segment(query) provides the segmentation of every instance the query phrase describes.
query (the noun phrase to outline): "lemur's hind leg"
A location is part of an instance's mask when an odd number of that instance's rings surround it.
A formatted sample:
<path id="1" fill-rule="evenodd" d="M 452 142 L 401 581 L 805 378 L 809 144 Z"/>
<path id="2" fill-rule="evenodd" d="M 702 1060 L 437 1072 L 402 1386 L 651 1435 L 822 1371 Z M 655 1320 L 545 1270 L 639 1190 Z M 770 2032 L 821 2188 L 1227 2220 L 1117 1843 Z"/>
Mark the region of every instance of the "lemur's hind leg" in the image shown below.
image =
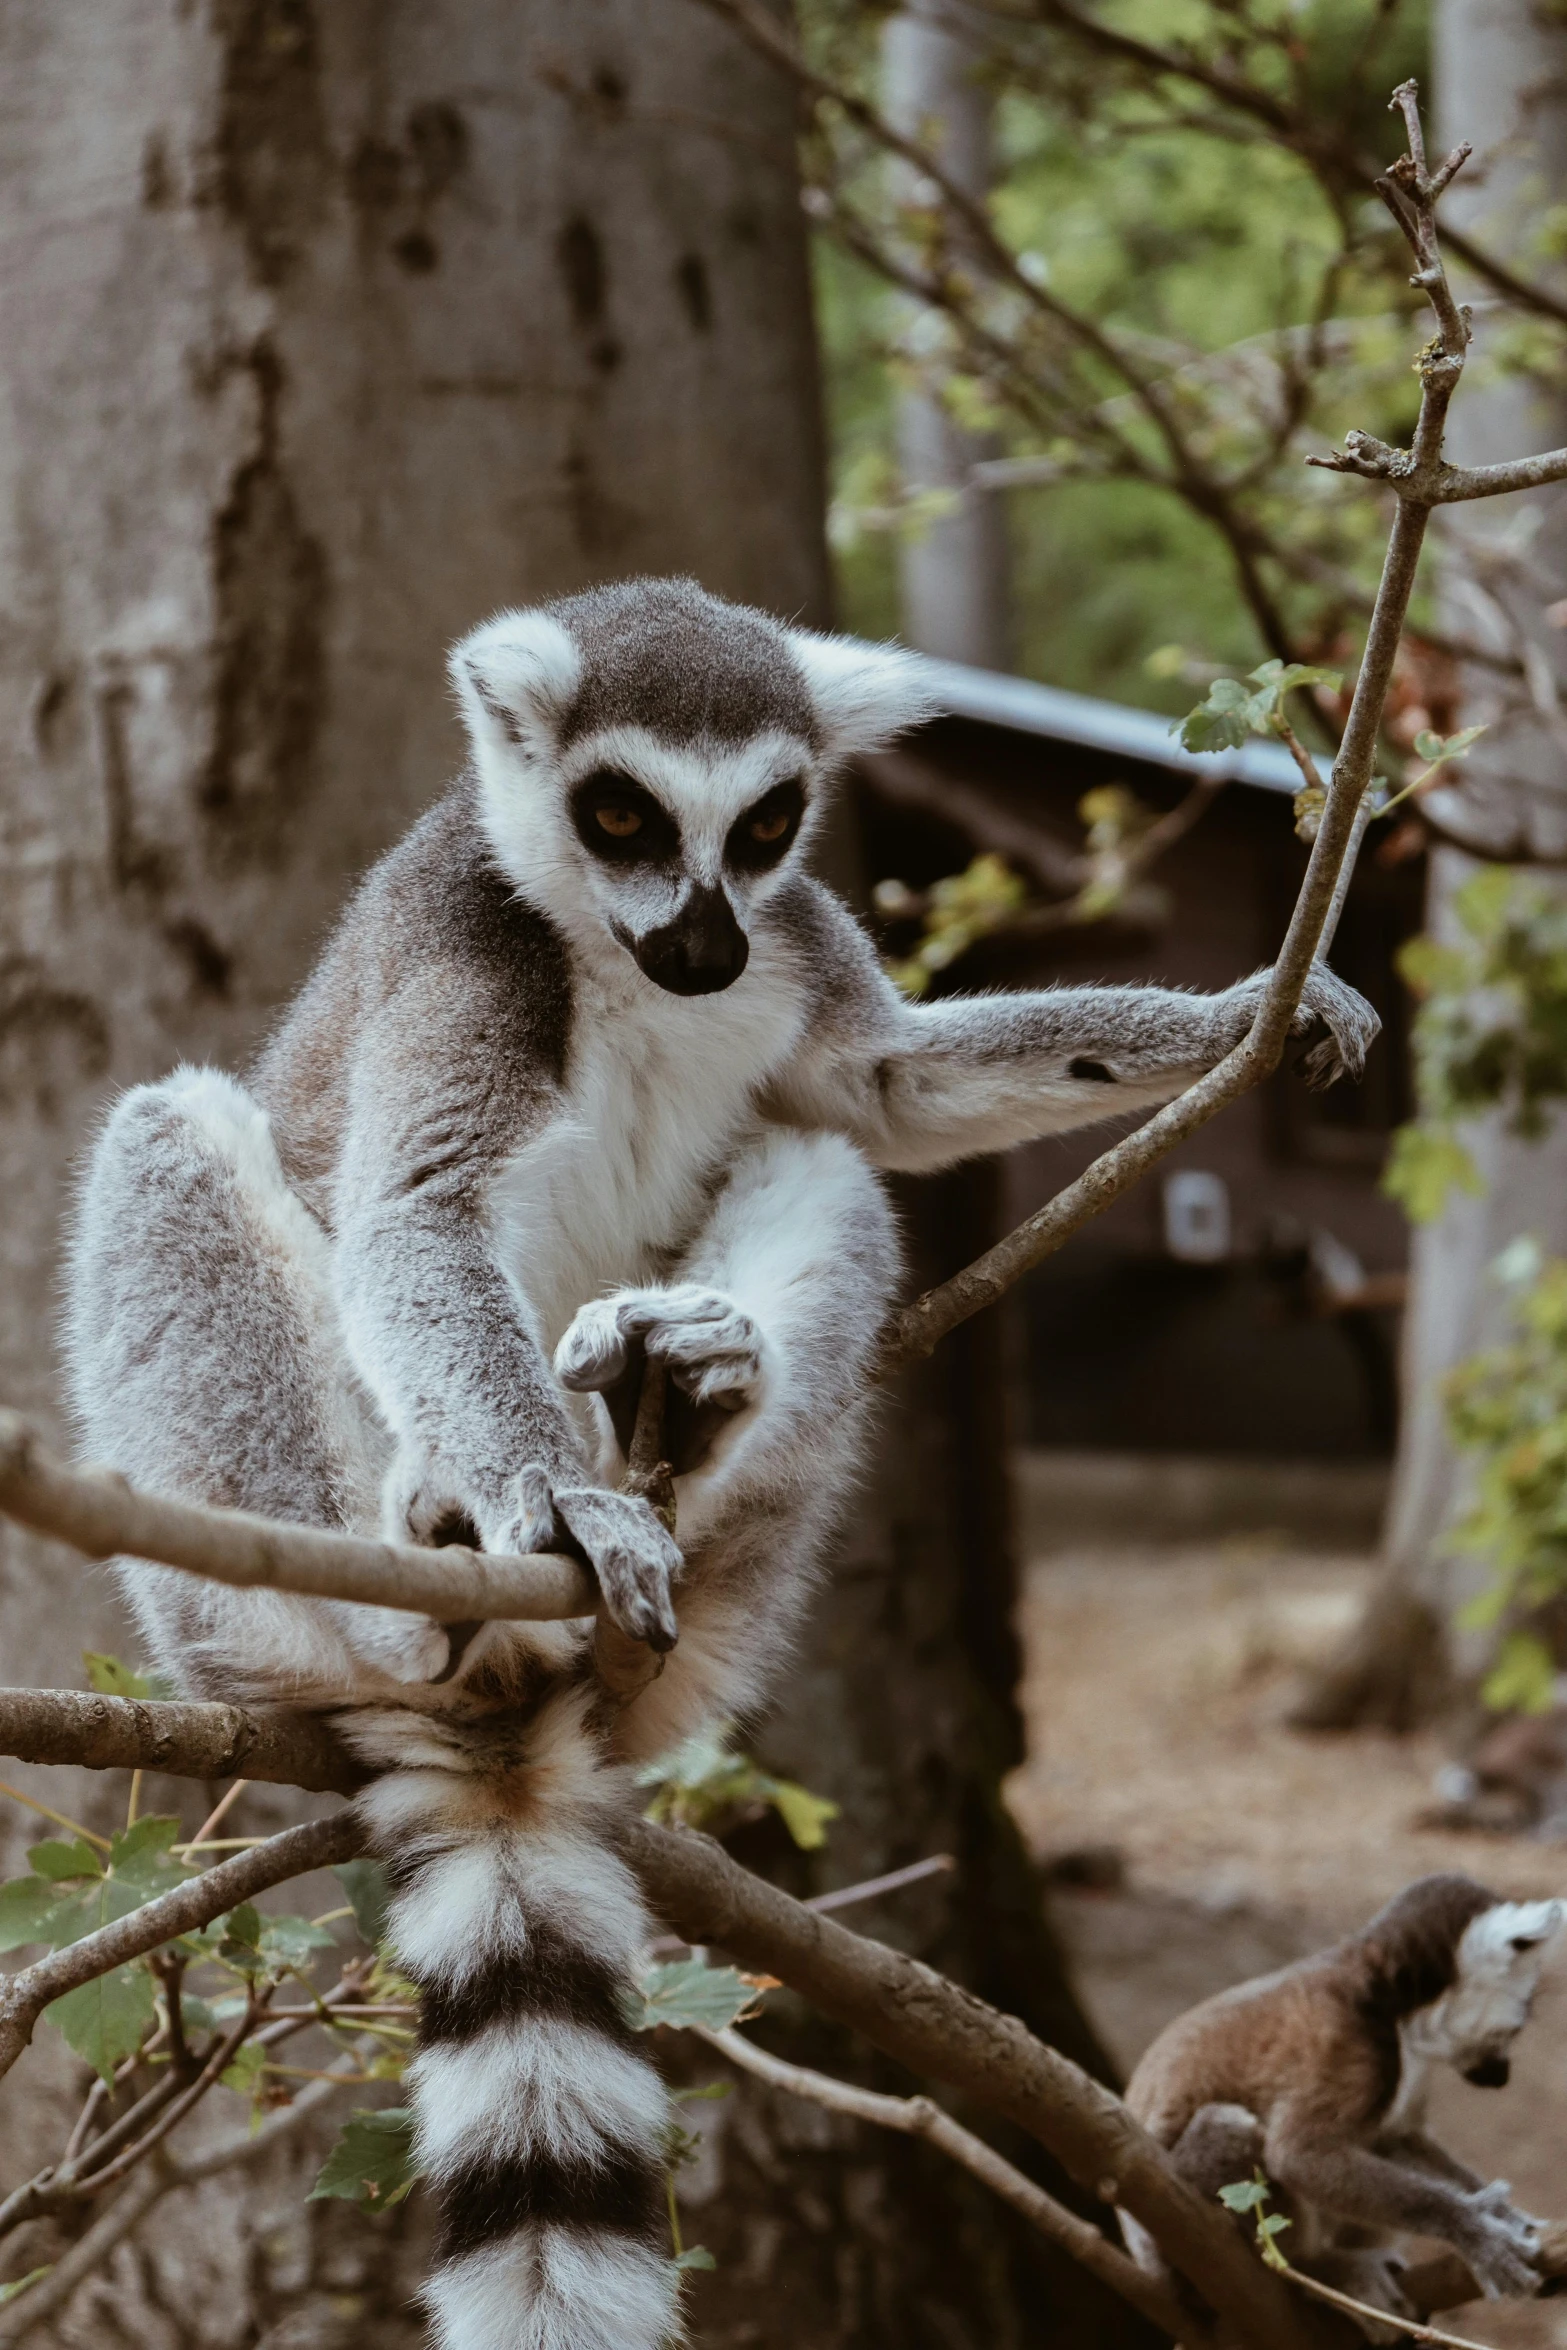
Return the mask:
<path id="1" fill-rule="evenodd" d="M 670 1421 L 684 1575 L 675 1594 L 681 1641 L 663 1676 L 639 1700 L 627 1729 L 638 1749 L 668 1744 L 714 1711 L 741 1712 L 757 1701 L 788 1649 L 818 1562 L 856 1476 L 872 1402 L 865 1379 L 898 1277 L 899 1253 L 891 1212 L 879 1181 L 862 1156 L 841 1136 L 772 1128 L 736 1157 L 706 1221 L 666 1284 L 622 1289 L 581 1309 L 556 1350 L 556 1371 L 569 1389 L 599 1391 L 607 1403 L 605 1475 L 614 1474 L 614 1452 L 629 1436 L 644 1349 L 667 1361 L 676 1398 Z"/>
<path id="2" fill-rule="evenodd" d="M 265 1115 L 241 1086 L 219 1072 L 185 1067 L 160 1084 L 135 1088 L 120 1099 L 96 1147 L 80 1198 L 68 1272 L 67 1335 L 74 1398 L 86 1451 L 151 1489 L 327 1527 L 374 1526 L 378 1501 L 374 1430 L 352 1384 L 331 1295 L 327 1239 L 284 1179 Z M 376 1692 L 441 1671 L 447 1637 L 418 1616 L 227 1588 L 131 1561 L 121 1576 L 157 1662 L 198 1694 L 314 1699 Z"/>

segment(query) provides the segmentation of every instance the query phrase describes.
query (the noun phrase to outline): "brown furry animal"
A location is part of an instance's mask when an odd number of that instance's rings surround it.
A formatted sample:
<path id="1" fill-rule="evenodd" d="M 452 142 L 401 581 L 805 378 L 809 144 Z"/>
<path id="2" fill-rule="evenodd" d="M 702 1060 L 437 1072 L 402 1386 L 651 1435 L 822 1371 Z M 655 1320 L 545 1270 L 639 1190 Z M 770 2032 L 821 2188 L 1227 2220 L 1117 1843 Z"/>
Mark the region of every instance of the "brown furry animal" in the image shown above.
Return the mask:
<path id="1" fill-rule="evenodd" d="M 1403 2264 L 1395 2248 L 1367 2237 L 1438 2237 L 1459 2252 L 1488 2296 L 1523 2296 L 1537 2291 L 1541 2223 L 1514 2206 L 1507 2181 L 1484 2182 L 1437 2144 L 1423 2128 L 1431 2067 L 1445 2061 L 1478 2086 L 1502 2087 L 1509 2077 L 1509 2047 L 1529 2017 L 1546 1947 L 1567 1917 L 1564 1901 L 1510 1903 L 1460 1874 L 1437 1874 L 1413 1883 L 1356 1934 L 1329 1950 L 1207 2000 L 1168 2026 L 1139 2061 L 1127 2091 L 1127 2104 L 1204 2195 L 1264 2169 L 1294 2225 L 1288 2248 L 1296 2265 L 1398 2315 L 1413 2315 L 1402 2292 Z M 1128 2245 L 1144 2266 L 1162 2270 L 1161 2255 L 1142 2229 L 1123 2214 Z"/>

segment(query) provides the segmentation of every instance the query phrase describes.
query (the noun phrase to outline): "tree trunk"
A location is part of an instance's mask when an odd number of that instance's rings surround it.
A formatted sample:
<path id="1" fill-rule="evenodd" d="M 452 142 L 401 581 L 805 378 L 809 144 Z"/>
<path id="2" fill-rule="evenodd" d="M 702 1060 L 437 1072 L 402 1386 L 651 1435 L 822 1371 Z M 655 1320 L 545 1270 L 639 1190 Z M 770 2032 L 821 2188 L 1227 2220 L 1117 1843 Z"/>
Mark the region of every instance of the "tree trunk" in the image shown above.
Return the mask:
<path id="1" fill-rule="evenodd" d="M 420 810 L 459 756 L 440 667 L 448 642 L 490 608 L 640 569 L 693 571 L 712 587 L 812 619 L 826 617 L 817 403 L 789 92 L 701 10 L 668 0 L 654 38 L 636 0 L 537 0 L 532 8 L 244 0 L 86 12 L 21 0 L 6 19 L 0 370 L 8 410 L 0 1037 L 7 1213 L 0 1397 L 50 1417 L 56 1406 L 52 1298 L 68 1172 L 109 1093 L 187 1056 L 241 1063 L 304 970 L 353 877 Z M 871 1918 L 1091 2058 L 997 1786 L 1017 1752 L 994 1333 L 971 1331 L 915 1382 L 773 1743 L 780 1757 L 845 1805 L 827 1862 L 839 1881 L 942 1847 L 962 1873 Z M 696 2287 L 698 2333 L 710 2343 L 979 2345 L 1133 2338 L 981 2192 L 904 2142 L 819 2128 L 748 2087 L 723 2109 L 731 2152 L 708 2232 L 726 2265 Z M 308 2148 L 246 2190 L 220 2179 L 169 2204 L 78 2298 L 55 2338 L 71 2344 L 411 2344 L 424 2223 L 418 2197 L 387 2221 L 304 2201 Z M 125 1650 L 124 1625 L 75 1560 L 4 1526 L 0 1621 L 10 1678 L 75 1683 L 83 1644 Z M 61 2142 L 76 2068 L 41 2034 L 11 2108 L 5 2188 Z M 927 1276 L 988 1239 L 989 1175 L 926 1187 L 910 1207 Z M 107 1826 L 124 1787 L 57 1771 L 33 1779 L 45 1799 Z M 797 2016 L 789 2040 L 851 2065 L 856 2055 Z M 36 2229 L 9 2239 L 7 2274 L 53 2255 Z M 255 1795 L 241 1825 L 278 1825 L 283 1799 Z"/>
<path id="2" fill-rule="evenodd" d="M 14 0 L 0 34 L 7 102 L 0 137 L 0 378 L 5 420 L 0 658 L 0 1106 L 4 1107 L 0 1399 L 53 1417 L 56 1244 L 72 1166 L 110 1092 L 189 1056 L 241 1063 L 301 976 L 354 877 L 439 790 L 461 753 L 442 673 L 447 644 L 493 608 L 639 570 L 692 570 L 714 588 L 818 620 L 827 617 L 818 408 L 789 92 L 705 11 L 668 0 L 654 37 L 638 0 L 373 0 L 123 1 L 111 9 Z M 310 2165 L 295 2158 L 247 2197 L 223 2179 L 175 2201 L 78 2301 L 62 2340 L 238 2344 L 287 2321 L 290 2342 L 415 2342 L 414 2263 L 354 2211 L 302 2201 Z M 127 1650 L 125 1626 L 80 1561 L 0 1525 L 0 1634 L 8 1679 L 79 1684 L 83 1646 Z M 60 2145 L 78 2069 L 47 2030 L 11 2091 L 4 2187 Z M 125 1784 L 55 1771 L 31 1779 L 43 1798 L 107 1825 Z M 36 2230 L 7 2241 L 7 2274 L 53 2255 Z M 247 1830 L 282 1820 L 282 1802 L 248 1798 Z M 24 1814 L 6 1807 L 13 1867 Z"/>
<path id="3" fill-rule="evenodd" d="M 896 436 L 903 491 L 909 499 L 936 498 L 943 503 L 904 532 L 898 544 L 902 631 L 910 643 L 935 656 L 988 668 L 1006 668 L 1008 657 L 1009 560 L 1004 506 L 995 493 L 974 488 L 970 472 L 989 444 L 959 424 L 941 398 L 939 360 L 929 347 L 938 325 L 931 313 L 908 305 L 904 318 L 910 356 L 923 363 L 924 380 L 901 387 L 896 403 Z M 933 141 L 955 183 L 981 201 L 991 184 L 991 92 L 978 76 L 984 48 L 961 34 L 948 0 L 915 0 L 887 22 L 883 52 L 886 107 L 890 118 L 909 136 Z"/>
<path id="4" fill-rule="evenodd" d="M 1480 1664 L 1479 1647 L 1454 1632 L 1454 1616 L 1485 1570 L 1455 1552 L 1450 1533 L 1467 1495 L 1466 1473 L 1448 1434 L 1442 1386 L 1454 1366 L 1505 1335 L 1509 1307 L 1489 1271 L 1503 1247 L 1530 1232 L 1550 1251 L 1567 1251 L 1567 1120 L 1558 1117 L 1544 1141 L 1520 1141 L 1497 1114 L 1475 1122 L 1464 1137 L 1486 1182 L 1483 1197 L 1453 1194 L 1442 1216 L 1413 1235 L 1410 1300 L 1403 1336 L 1401 1428 L 1385 1540 L 1384 1570 L 1362 1623 L 1296 1715 L 1304 1726 L 1338 1728 L 1365 1721 L 1406 1728 L 1436 1709 Z M 1477 153 L 1444 202 L 1444 215 L 1497 250 L 1521 252 L 1532 270 L 1540 209 L 1567 193 L 1567 30 L 1533 0 L 1438 0 L 1433 27 L 1441 144 L 1471 139 Z M 1475 667 L 1465 673 L 1463 722 L 1492 724 L 1467 761 L 1453 817 L 1483 836 L 1489 819 L 1514 838 L 1521 820 L 1538 851 L 1558 858 L 1567 846 L 1567 802 L 1560 739 L 1528 716 L 1498 723 L 1496 678 Z M 1544 660 L 1562 676 L 1561 638 L 1538 607 L 1567 591 L 1567 503 L 1560 488 L 1446 509 L 1442 534 L 1484 579 L 1486 550 L 1532 529 L 1531 556 L 1548 583 L 1528 611 L 1498 582 L 1497 590 Z M 1488 463 L 1560 444 L 1567 435 L 1567 404 L 1519 375 L 1494 374 L 1464 388 L 1452 412 L 1448 453 L 1458 464 Z M 1445 847 L 1431 857 L 1427 926 L 1438 938 L 1454 933 L 1453 895 L 1480 865 Z M 1454 595 L 1455 617 L 1464 631 L 1506 640 L 1495 616 Z M 1480 360 L 1503 323 L 1480 312 Z M 1443 813 L 1457 790 L 1434 803 Z"/>

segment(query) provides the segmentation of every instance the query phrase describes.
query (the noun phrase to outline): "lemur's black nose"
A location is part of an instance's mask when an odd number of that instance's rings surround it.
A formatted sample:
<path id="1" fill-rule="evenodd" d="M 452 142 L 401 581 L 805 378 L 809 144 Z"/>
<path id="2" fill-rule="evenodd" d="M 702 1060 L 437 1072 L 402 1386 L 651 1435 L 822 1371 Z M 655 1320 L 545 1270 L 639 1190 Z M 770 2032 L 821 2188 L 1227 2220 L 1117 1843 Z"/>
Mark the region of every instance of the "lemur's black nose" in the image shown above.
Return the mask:
<path id="1" fill-rule="evenodd" d="M 666 991 L 687 997 L 724 990 L 740 977 L 747 965 L 750 944 L 722 887 L 697 887 L 689 893 L 673 922 L 643 935 L 635 944 L 636 961 L 646 975 Z"/>
<path id="2" fill-rule="evenodd" d="M 1493 2053 L 1485 2057 L 1464 2071 L 1463 2077 L 1473 2085 L 1485 2088 L 1502 2088 L 1507 2086 L 1510 2078 L 1510 2063 L 1507 2057 Z"/>

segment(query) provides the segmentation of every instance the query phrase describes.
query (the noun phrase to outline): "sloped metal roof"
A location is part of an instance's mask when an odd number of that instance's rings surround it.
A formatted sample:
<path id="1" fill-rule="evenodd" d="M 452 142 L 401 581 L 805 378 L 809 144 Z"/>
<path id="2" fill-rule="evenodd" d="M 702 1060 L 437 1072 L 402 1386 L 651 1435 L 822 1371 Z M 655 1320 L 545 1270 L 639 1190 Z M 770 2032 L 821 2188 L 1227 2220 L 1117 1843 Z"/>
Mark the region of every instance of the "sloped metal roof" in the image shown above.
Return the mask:
<path id="1" fill-rule="evenodd" d="M 1078 745 L 1197 778 L 1205 775 L 1293 795 L 1300 787 L 1300 773 L 1284 744 L 1258 739 L 1230 752 L 1196 755 L 1183 750 L 1166 716 L 1050 687 L 1023 678 L 927 657 L 921 666 L 944 713 L 1041 737 Z"/>

